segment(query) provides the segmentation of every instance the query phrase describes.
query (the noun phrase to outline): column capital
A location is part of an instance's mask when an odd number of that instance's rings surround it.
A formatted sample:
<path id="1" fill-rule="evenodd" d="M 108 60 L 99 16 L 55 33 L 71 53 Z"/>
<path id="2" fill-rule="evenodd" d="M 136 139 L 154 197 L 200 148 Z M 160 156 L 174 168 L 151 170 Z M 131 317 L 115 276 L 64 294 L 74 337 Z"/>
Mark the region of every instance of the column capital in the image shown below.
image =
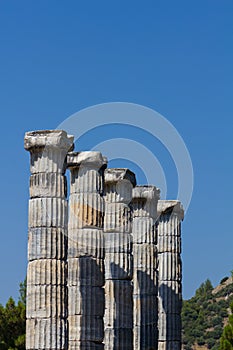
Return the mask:
<path id="1" fill-rule="evenodd" d="M 170 213 L 172 214 L 173 213 L 179 216 L 179 219 L 182 220 L 184 219 L 184 209 L 181 202 L 177 200 L 159 200 L 158 203 L 157 210 L 159 215 Z"/>
<path id="2" fill-rule="evenodd" d="M 83 167 L 93 168 L 97 168 L 99 169 L 107 166 L 107 158 L 102 156 L 101 152 L 95 151 L 85 151 L 81 152 L 69 152 L 67 156 L 67 166 L 69 169 Z"/>
<path id="3" fill-rule="evenodd" d="M 133 186 L 134 188 L 136 185 L 136 178 L 134 173 L 128 169 L 126 168 L 110 168 L 105 170 L 105 184 L 117 183 L 118 182 L 124 180 L 128 180 Z"/>
<path id="4" fill-rule="evenodd" d="M 150 186 L 149 184 L 148 186 L 142 185 L 144 186 L 138 185 L 140 186 L 136 186 L 133 190 L 132 197 L 133 201 L 135 199 L 140 200 L 140 199 L 148 201 L 155 201 L 159 200 L 160 196 L 160 190 L 154 186 Z"/>
<path id="5" fill-rule="evenodd" d="M 74 138 L 73 136 L 69 135 L 63 130 L 38 130 L 40 131 L 36 131 L 26 132 L 24 140 L 24 148 L 28 151 L 32 151 L 38 149 L 43 149 L 47 147 L 50 148 L 58 148 L 66 151 L 67 152 L 73 148 L 73 144 Z"/>

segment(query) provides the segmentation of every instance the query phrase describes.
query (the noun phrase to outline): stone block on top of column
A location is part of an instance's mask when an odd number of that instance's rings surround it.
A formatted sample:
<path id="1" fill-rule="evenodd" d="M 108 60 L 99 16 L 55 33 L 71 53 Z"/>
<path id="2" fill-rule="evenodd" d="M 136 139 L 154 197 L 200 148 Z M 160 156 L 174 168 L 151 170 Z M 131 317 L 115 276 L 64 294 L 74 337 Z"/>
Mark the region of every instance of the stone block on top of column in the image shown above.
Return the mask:
<path id="1" fill-rule="evenodd" d="M 133 217 L 148 217 L 153 219 L 157 219 L 157 203 L 160 197 L 160 190 L 158 189 L 154 186 L 136 186 L 133 190 L 132 195 L 132 199 Z"/>
<path id="2" fill-rule="evenodd" d="M 67 166 L 71 171 L 70 194 L 88 193 L 92 194 L 97 193 L 102 195 L 103 191 L 104 171 L 107 165 L 107 158 L 102 156 L 101 152 L 91 151 L 85 151 L 81 152 L 72 152 L 68 153 L 67 158 Z"/>
<path id="3" fill-rule="evenodd" d="M 109 168 L 105 170 L 104 178 L 105 182 L 105 197 L 106 203 L 121 203 L 130 204 L 132 197 L 132 190 L 136 185 L 136 179 L 135 174 L 128 169 L 124 168 Z"/>
<path id="4" fill-rule="evenodd" d="M 160 200 L 159 199 L 157 208 L 158 216 L 158 217 L 165 216 L 166 214 L 169 216 L 172 214 L 178 218 L 181 222 L 184 218 L 184 209 L 180 201 L 176 200 Z"/>
<path id="5" fill-rule="evenodd" d="M 65 159 L 68 151 L 73 150 L 73 143 L 74 137 L 68 134 L 62 130 L 44 130 L 40 131 L 26 132 L 24 140 L 24 148 L 31 153 L 31 164 L 30 169 L 32 174 L 41 173 L 49 173 L 53 172 L 63 174 L 65 171 Z"/>

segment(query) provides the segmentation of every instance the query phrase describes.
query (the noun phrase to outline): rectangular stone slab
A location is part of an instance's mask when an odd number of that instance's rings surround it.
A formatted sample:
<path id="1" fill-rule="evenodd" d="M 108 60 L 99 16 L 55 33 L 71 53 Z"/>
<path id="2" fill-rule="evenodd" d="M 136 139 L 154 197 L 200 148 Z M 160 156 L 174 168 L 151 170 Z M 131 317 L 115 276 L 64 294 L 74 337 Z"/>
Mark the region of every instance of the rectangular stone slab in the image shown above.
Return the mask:
<path id="1" fill-rule="evenodd" d="M 105 256 L 105 279 L 108 280 L 130 280 L 132 279 L 133 269 L 133 256 L 128 253 L 106 253 Z"/>
<path id="2" fill-rule="evenodd" d="M 26 322 L 26 349 L 30 349 L 35 350 L 33 349 L 56 350 L 67 350 L 67 322 L 63 319 L 28 319 Z"/>
<path id="3" fill-rule="evenodd" d="M 119 203 L 107 203 L 106 201 L 105 206 L 104 228 L 104 232 L 112 232 L 127 233 L 131 233 L 131 213 L 130 209 L 127 204 Z"/>
<path id="4" fill-rule="evenodd" d="M 99 194 L 93 193 L 81 193 L 79 194 L 74 194 L 70 195 L 69 200 L 69 229 L 92 228 L 103 228 L 104 208 L 104 203 L 103 199 Z"/>
<path id="5" fill-rule="evenodd" d="M 69 316 L 68 320 L 69 324 L 69 341 L 79 341 L 83 340 L 85 341 L 102 342 L 104 337 L 104 328 L 103 321 L 102 317 L 94 316 L 84 316 L 76 315 L 74 316 Z"/>
<path id="6" fill-rule="evenodd" d="M 70 286 L 68 289 L 68 314 L 71 315 L 95 316 L 102 316 L 103 318 L 104 312 L 104 289 L 100 287 L 82 286 Z"/>
<path id="7" fill-rule="evenodd" d="M 31 318 L 39 319 L 42 318 L 65 318 L 67 315 L 66 301 L 67 299 L 67 287 L 60 285 L 61 286 L 41 285 L 37 286 L 28 285 L 27 288 L 27 300 L 26 315 L 28 319 Z"/>
<path id="8" fill-rule="evenodd" d="M 131 328 L 133 325 L 133 308 L 132 289 L 133 291 L 132 283 L 129 281 L 107 280 L 105 284 L 105 317 L 104 315 L 105 328 Z"/>
<path id="9" fill-rule="evenodd" d="M 67 262 L 53 259 L 41 259 L 39 260 L 35 260 L 28 263 L 27 274 L 27 285 L 33 285 L 31 286 L 40 285 L 66 285 L 67 273 Z"/>
<path id="10" fill-rule="evenodd" d="M 38 228 L 33 228 L 29 229 L 28 236 L 28 260 L 30 261 L 40 259 L 55 259 L 66 260 L 67 256 L 67 229 L 41 227 L 40 227 Z"/>
<path id="11" fill-rule="evenodd" d="M 65 199 L 55 198 L 35 198 L 29 200 L 29 211 L 28 222 L 29 228 L 42 227 L 46 227 L 67 228 L 67 202 Z"/>
<path id="12" fill-rule="evenodd" d="M 38 197 L 42 198 L 46 197 L 61 198 L 65 198 L 67 194 L 67 184 L 66 177 L 63 175 L 56 173 L 37 173 L 39 174 L 34 174 L 30 176 L 30 198 L 38 198 Z"/>
<path id="13" fill-rule="evenodd" d="M 82 257 L 78 258 L 68 258 L 68 278 L 67 280 L 68 286 L 79 286 L 77 285 L 86 286 L 100 286 L 100 287 L 104 285 L 104 259 L 97 259 L 90 257 Z"/>
<path id="14" fill-rule="evenodd" d="M 68 257 L 72 257 L 72 258 L 76 257 L 89 256 L 96 258 L 104 258 L 104 248 L 105 244 L 104 239 L 104 235 L 101 229 L 89 228 L 85 228 L 81 229 L 69 229 L 68 236 Z"/>

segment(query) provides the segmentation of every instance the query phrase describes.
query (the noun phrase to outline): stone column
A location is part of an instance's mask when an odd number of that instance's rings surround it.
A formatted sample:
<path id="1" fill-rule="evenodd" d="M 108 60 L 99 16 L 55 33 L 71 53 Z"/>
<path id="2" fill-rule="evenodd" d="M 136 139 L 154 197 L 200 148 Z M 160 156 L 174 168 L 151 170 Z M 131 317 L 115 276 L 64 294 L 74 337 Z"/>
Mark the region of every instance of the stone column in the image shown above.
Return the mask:
<path id="1" fill-rule="evenodd" d="M 127 169 L 106 169 L 105 174 L 105 217 L 104 222 L 105 244 L 105 303 L 106 303 L 104 320 L 105 330 L 105 350 L 133 350 L 133 331 L 132 333 L 133 321 L 132 288 L 132 246 L 131 223 L 131 211 L 129 204 L 132 198 L 132 190 L 136 183 L 135 176 L 132 172 Z"/>
<path id="2" fill-rule="evenodd" d="M 182 286 L 181 281 L 182 277 L 181 254 L 181 220 L 183 220 L 184 212 L 181 203 L 178 201 L 173 201 L 161 200 L 158 204 L 158 214 L 160 215 L 158 221 L 158 257 L 159 263 L 158 267 L 159 285 L 158 302 L 159 300 L 159 321 L 158 319 L 159 335 L 158 350 L 181 350 L 181 316 L 182 294 Z"/>
<path id="3" fill-rule="evenodd" d="M 132 206 L 133 210 L 133 257 L 134 261 L 133 278 L 133 303 L 134 325 L 133 329 L 134 333 L 134 349 L 146 350 L 149 349 L 157 349 L 158 336 L 157 323 L 158 302 L 157 297 L 157 250 L 156 246 L 157 242 L 156 221 L 157 215 L 157 204 L 159 197 L 159 190 L 152 186 L 136 186 L 133 190 Z"/>
<path id="4" fill-rule="evenodd" d="M 73 146 L 73 137 L 67 135 L 65 131 L 53 130 L 51 131 L 38 131 L 26 133 L 24 146 L 26 150 L 30 151 L 31 159 L 31 166 L 29 212 L 28 256 L 27 283 L 26 332 L 26 349 L 54 349 L 67 349 L 67 316 L 66 312 L 67 308 L 66 272 L 67 238 L 67 211 L 66 188 L 66 179 L 64 175 L 65 168 L 64 163 L 67 152 Z"/>
<path id="5" fill-rule="evenodd" d="M 69 206 L 68 243 L 68 306 L 69 340 L 69 350 L 73 350 L 104 349 L 103 343 L 104 335 L 104 326 L 103 321 L 105 304 L 104 299 L 104 242 L 103 227 L 104 211 L 103 188 L 104 172 L 107 162 L 102 156 L 100 152 L 82 152 L 78 153 L 70 153 L 67 157 L 67 163 L 71 173 Z"/>

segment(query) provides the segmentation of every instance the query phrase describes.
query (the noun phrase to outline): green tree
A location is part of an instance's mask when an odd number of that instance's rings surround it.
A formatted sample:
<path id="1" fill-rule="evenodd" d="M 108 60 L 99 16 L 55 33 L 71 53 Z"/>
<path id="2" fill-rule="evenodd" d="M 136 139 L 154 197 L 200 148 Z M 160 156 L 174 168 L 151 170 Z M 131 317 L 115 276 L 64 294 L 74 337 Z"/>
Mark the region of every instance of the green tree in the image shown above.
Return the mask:
<path id="1" fill-rule="evenodd" d="M 229 315 L 229 318 L 228 323 L 224 328 L 223 333 L 220 339 L 220 346 L 219 350 L 233 350 L 233 301 L 230 306 L 231 310 L 231 315 Z"/>
<path id="2" fill-rule="evenodd" d="M 25 338 L 26 308 L 25 304 L 26 300 L 26 282 L 24 281 L 20 286 L 20 297 L 17 305 L 11 296 L 4 307 L 0 303 L 0 350 L 25 350 Z"/>

